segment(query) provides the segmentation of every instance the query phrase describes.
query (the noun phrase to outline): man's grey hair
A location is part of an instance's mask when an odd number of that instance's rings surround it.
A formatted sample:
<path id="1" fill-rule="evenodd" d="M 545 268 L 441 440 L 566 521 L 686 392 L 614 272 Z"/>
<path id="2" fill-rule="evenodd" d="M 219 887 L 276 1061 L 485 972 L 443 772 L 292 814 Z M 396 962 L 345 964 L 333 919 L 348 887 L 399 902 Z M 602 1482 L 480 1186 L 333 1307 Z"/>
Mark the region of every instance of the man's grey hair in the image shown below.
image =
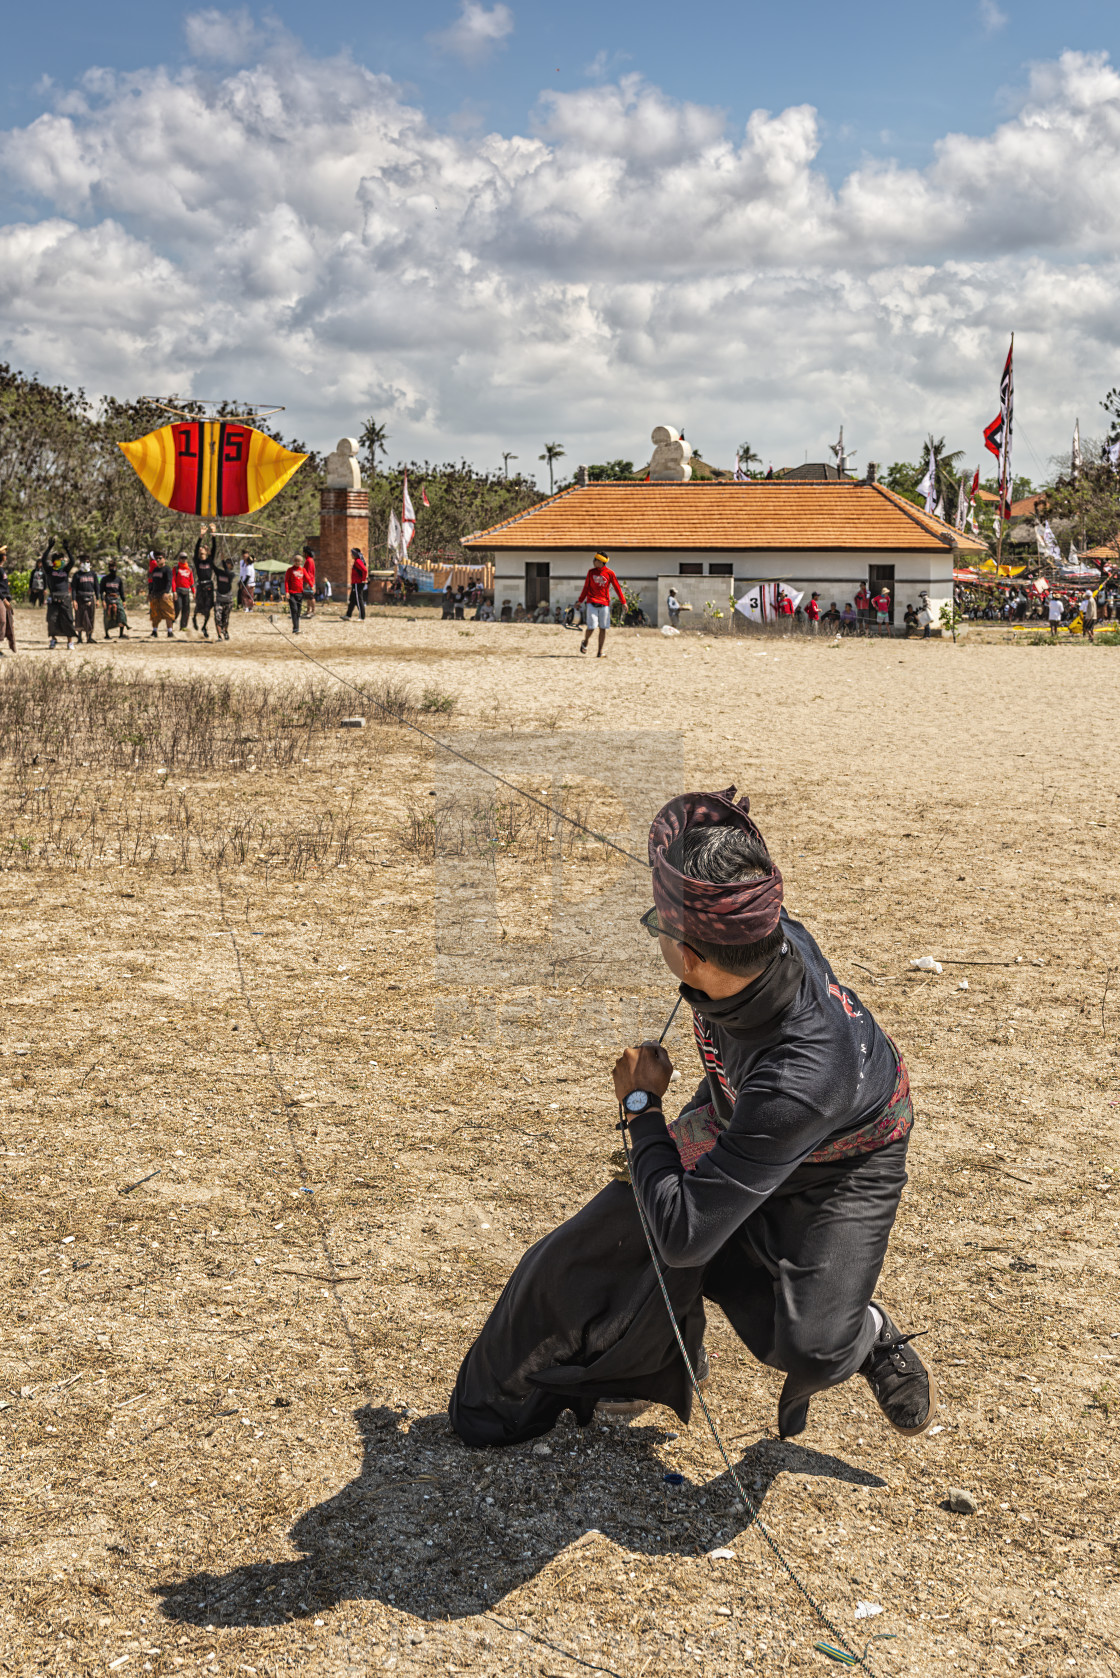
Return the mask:
<path id="1" fill-rule="evenodd" d="M 689 828 L 675 839 L 665 852 L 665 860 L 682 875 L 718 884 L 738 882 L 767 876 L 773 872 L 773 864 L 765 845 L 760 838 L 731 823 L 716 823 Z"/>

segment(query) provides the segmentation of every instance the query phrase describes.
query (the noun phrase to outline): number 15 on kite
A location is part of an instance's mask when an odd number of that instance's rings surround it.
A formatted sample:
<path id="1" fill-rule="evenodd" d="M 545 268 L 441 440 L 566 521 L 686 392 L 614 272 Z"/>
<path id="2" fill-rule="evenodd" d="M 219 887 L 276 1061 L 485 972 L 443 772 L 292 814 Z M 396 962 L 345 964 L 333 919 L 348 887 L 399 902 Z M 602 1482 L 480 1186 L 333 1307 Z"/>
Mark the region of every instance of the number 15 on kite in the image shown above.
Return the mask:
<path id="1" fill-rule="evenodd" d="M 173 511 L 210 518 L 252 513 L 273 499 L 308 457 L 288 450 L 267 435 L 246 424 L 230 421 L 184 421 L 163 427 L 135 441 L 118 444 L 152 496 Z"/>

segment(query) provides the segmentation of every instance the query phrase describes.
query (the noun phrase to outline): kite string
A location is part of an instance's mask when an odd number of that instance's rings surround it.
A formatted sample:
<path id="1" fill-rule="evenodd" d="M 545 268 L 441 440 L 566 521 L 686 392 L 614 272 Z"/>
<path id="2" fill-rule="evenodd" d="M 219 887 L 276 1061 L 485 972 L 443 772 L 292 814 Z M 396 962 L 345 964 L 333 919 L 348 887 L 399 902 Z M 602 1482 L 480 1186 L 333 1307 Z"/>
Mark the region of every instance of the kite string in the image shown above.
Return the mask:
<path id="1" fill-rule="evenodd" d="M 767 1546 L 803 1599 L 853 1662 L 874 1676 L 866 1657 L 866 1648 L 862 1657 L 854 1650 L 822 1606 L 800 1578 L 763 1521 L 758 1508 L 746 1491 L 724 1445 L 716 1423 L 710 1412 L 687 1350 L 665 1282 L 652 1232 L 636 1184 L 632 1148 L 627 1117 L 620 1102 L 619 1121 L 635 1203 L 662 1298 L 665 1304 L 673 1332 L 691 1384 L 717 1448 L 748 1517 L 748 1524 L 757 1528 Z"/>
<path id="2" fill-rule="evenodd" d="M 648 870 L 650 865 L 647 860 L 629 851 L 606 836 L 533 794 L 526 791 L 494 770 L 478 762 L 429 731 L 401 716 L 365 689 L 350 681 L 314 655 L 295 645 L 294 638 L 285 634 L 269 615 L 270 626 L 303 657 L 323 670 L 342 685 L 348 687 L 391 722 L 409 729 L 553 816 L 591 837 L 632 862 Z"/>

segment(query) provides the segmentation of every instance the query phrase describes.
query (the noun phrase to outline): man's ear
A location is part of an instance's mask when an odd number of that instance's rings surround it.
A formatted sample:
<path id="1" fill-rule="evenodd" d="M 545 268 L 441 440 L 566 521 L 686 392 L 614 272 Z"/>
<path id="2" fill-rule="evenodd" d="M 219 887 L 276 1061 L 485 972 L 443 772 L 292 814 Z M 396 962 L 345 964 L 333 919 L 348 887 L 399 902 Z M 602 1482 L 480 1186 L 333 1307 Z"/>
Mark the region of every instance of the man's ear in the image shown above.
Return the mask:
<path id="1" fill-rule="evenodd" d="M 686 943 L 678 942 L 676 947 L 680 953 L 683 974 L 686 980 L 706 964 L 693 948 Z"/>

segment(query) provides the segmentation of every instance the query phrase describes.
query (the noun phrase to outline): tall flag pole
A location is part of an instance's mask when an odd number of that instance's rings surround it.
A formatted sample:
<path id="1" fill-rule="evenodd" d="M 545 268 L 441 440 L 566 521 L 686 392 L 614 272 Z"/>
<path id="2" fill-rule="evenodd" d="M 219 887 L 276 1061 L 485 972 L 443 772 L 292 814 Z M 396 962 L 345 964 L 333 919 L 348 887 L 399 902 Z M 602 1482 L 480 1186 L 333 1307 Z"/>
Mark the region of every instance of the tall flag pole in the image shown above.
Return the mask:
<path id="1" fill-rule="evenodd" d="M 1075 419 L 1071 453 L 1071 476 L 1075 482 L 1082 471 L 1082 454 L 1079 427 L 1079 419 Z"/>
<path id="2" fill-rule="evenodd" d="M 997 547 L 997 573 L 1001 560 L 1004 529 L 1010 517 L 1011 497 L 1011 450 L 1014 390 L 1013 381 L 1013 357 L 1014 333 L 1010 345 L 1000 383 L 1000 408 L 997 416 L 984 431 L 985 447 L 996 457 L 999 464 L 999 494 L 998 509 L 999 525 Z"/>

